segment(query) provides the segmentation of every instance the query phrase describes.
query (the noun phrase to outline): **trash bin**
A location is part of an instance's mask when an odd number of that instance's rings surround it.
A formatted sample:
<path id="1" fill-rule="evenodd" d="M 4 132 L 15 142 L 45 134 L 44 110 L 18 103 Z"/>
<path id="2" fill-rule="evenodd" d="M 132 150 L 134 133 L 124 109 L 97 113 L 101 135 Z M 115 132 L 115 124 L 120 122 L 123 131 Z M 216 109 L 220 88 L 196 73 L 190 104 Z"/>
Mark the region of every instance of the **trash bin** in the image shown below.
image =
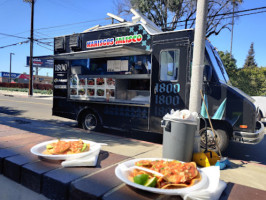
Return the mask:
<path id="1" fill-rule="evenodd" d="M 167 120 L 163 119 L 162 122 L 161 126 L 164 128 L 163 133 L 163 158 L 173 159 L 182 161 L 186 162 L 190 162 L 192 159 L 193 150 L 194 146 L 194 139 L 197 128 L 198 122 L 196 121 L 185 120 L 179 119 L 171 119 Z"/>

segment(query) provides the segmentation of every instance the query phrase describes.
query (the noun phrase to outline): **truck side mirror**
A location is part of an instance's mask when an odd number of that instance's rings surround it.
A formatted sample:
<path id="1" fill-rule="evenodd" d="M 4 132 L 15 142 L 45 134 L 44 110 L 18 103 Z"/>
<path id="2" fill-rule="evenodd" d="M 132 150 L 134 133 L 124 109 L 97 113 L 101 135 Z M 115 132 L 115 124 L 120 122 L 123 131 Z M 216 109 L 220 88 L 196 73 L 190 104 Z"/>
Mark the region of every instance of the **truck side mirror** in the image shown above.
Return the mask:
<path id="1" fill-rule="evenodd" d="M 212 67 L 208 65 L 206 65 L 204 66 L 203 75 L 203 81 L 206 82 L 210 82 L 211 81 L 212 73 Z"/>

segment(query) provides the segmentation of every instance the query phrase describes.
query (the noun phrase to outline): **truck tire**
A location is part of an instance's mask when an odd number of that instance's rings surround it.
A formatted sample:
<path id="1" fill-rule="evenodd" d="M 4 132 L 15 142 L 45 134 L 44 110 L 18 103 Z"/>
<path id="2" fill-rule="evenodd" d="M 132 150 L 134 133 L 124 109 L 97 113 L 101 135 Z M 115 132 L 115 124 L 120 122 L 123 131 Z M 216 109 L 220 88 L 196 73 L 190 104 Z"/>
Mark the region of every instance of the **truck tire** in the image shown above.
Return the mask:
<path id="1" fill-rule="evenodd" d="M 82 128 L 86 130 L 95 131 L 99 131 L 101 127 L 101 124 L 99 118 L 96 113 L 91 112 L 87 112 L 83 114 L 81 121 Z"/>
<path id="2" fill-rule="evenodd" d="M 228 146 L 229 142 L 229 137 L 226 131 L 226 130 L 223 129 L 219 127 L 214 127 L 214 130 L 216 134 L 217 138 L 218 145 L 220 149 L 221 152 L 224 152 Z M 208 146 L 208 150 L 211 150 L 217 152 L 215 153 L 219 153 L 217 146 L 216 148 L 216 143 L 215 136 L 212 131 L 210 127 L 207 127 Z M 204 128 L 200 130 L 201 140 L 200 144 L 201 148 L 205 150 L 206 148 L 206 143 L 205 128 Z"/>

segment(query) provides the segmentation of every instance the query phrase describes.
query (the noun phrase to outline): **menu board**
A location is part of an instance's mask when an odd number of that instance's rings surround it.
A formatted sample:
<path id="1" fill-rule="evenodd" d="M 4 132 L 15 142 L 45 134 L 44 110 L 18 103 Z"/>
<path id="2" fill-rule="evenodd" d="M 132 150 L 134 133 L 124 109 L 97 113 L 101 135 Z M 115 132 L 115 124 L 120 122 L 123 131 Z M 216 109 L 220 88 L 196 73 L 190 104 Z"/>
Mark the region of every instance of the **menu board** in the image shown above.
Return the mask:
<path id="1" fill-rule="evenodd" d="M 115 98 L 115 79 L 111 78 L 90 78 L 78 77 L 77 75 L 73 75 L 70 79 L 70 98 L 77 99 L 93 99 L 97 98 L 104 99 L 104 98 L 113 99 Z"/>
<path id="2" fill-rule="evenodd" d="M 107 72 L 113 72 L 128 71 L 128 60 L 108 60 L 107 63 Z"/>

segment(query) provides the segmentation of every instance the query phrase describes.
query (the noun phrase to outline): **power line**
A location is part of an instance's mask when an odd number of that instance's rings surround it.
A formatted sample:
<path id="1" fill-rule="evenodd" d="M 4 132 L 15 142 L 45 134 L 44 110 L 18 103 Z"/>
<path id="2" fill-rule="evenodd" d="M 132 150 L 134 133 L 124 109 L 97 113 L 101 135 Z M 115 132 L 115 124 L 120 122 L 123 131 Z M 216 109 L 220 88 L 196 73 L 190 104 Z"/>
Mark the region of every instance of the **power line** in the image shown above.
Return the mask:
<path id="1" fill-rule="evenodd" d="M 67 26 L 70 26 L 80 24 L 91 22 L 100 21 L 104 20 L 106 18 L 101 18 L 103 19 L 98 19 L 85 21 L 81 22 L 74 23 L 61 25 L 56 26 L 46 27 L 42 28 L 34 29 L 34 31 L 39 30 L 43 30 L 55 28 Z"/>
<path id="2" fill-rule="evenodd" d="M 24 41 L 12 44 L 9 45 L 1 46 L 0 49 L 12 46 L 17 46 L 15 45 L 27 43 L 30 41 L 28 40 L 26 41 Z"/>
<path id="3" fill-rule="evenodd" d="M 254 11 L 255 10 L 259 10 L 266 9 L 266 7 L 260 7 L 256 8 L 243 10 L 232 12 L 223 13 L 209 16 L 206 17 L 208 18 L 223 16 L 230 15 L 234 13 L 235 14 L 246 12 Z M 193 21 L 195 20 L 195 18 L 191 18 L 193 19 L 183 20 L 177 21 L 177 23 L 179 23 Z M 259 13 L 264 12 L 266 11 L 261 11 L 262 12 L 257 12 L 256 12 L 252 14 L 256 14 Z M 251 15 L 249 14 L 244 14 L 242 15 L 238 15 L 240 16 Z M 175 22 L 168 22 L 170 23 L 166 23 L 168 24 L 172 24 Z"/>
<path id="4" fill-rule="evenodd" d="M 15 36 L 19 35 L 23 33 L 30 32 L 28 31 L 24 31 L 19 33 L 13 34 Z M 1 37 L 0 39 L 2 39 L 7 37 L 9 36 L 4 36 L 6 37 Z"/>
<path id="5" fill-rule="evenodd" d="M 259 7 L 257 8 L 249 9 L 237 11 L 233 12 L 223 13 L 211 16 L 208 16 L 209 18 L 217 16 L 229 15 L 234 14 L 245 12 L 247 12 L 257 10 L 266 9 L 266 7 Z"/>
<path id="6" fill-rule="evenodd" d="M 18 38 L 23 39 L 30 39 L 28 38 L 22 37 L 14 35 L 4 33 L 0 33 L 0 35 L 4 35 L 5 36 Z"/>
<path id="7" fill-rule="evenodd" d="M 244 14 L 240 15 L 238 15 L 235 17 L 245 16 L 254 14 L 258 14 L 266 12 L 266 9 L 265 11 L 261 11 L 257 12 Z"/>
<path id="8" fill-rule="evenodd" d="M 44 42 L 40 41 L 37 39 L 35 39 L 35 41 L 45 45 L 53 47 L 52 46 L 54 45 L 51 45 L 51 42 Z"/>
<path id="9" fill-rule="evenodd" d="M 37 44 L 37 45 L 44 48 L 49 50 L 52 51 L 54 50 L 52 49 L 51 49 L 40 44 L 39 43 L 38 41 Z"/>
<path id="10" fill-rule="evenodd" d="M 249 15 L 258 14 L 266 12 L 266 9 L 265 11 L 261 11 L 250 13 L 248 13 L 240 15 L 235 15 L 235 18 Z M 224 19 L 229 19 L 230 17 L 230 19 L 233 17 L 229 16 L 227 17 L 222 18 Z M 215 19 L 213 20 L 217 20 L 215 21 L 222 19 L 220 18 Z M 172 24 L 172 22 L 167 23 L 170 24 Z M 183 26 L 185 25 L 180 25 L 179 23 L 179 26 Z M 191 19 L 192 20 L 187 20 L 189 21 L 193 20 Z M 190 25 L 189 23 L 188 25 Z"/>

